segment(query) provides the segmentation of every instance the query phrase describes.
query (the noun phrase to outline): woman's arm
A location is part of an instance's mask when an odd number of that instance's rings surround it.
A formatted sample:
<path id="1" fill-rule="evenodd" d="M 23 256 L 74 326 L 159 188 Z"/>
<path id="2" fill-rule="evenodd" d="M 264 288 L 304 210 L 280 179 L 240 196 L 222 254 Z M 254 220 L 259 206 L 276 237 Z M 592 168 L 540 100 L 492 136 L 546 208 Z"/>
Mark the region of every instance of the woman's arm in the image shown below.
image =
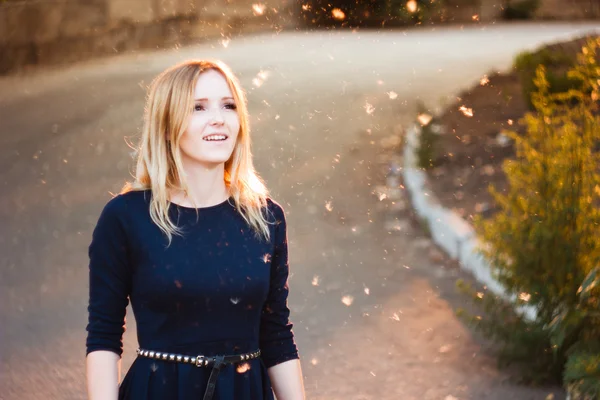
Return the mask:
<path id="1" fill-rule="evenodd" d="M 125 317 L 131 291 L 131 270 L 126 229 L 127 205 L 124 198 L 118 196 L 107 203 L 102 212 L 93 233 L 89 251 L 89 292 L 87 336 L 86 367 L 88 395 L 90 400 L 117 400 L 120 377 L 120 360 L 123 350 L 123 334 L 126 328 Z"/>
<path id="2" fill-rule="evenodd" d="M 268 372 L 277 400 L 305 400 L 305 396 L 303 378 L 300 361 L 298 359 L 294 359 L 276 365 L 268 369 Z"/>
<path id="3" fill-rule="evenodd" d="M 87 392 L 89 400 L 118 400 L 118 387 L 120 379 L 120 375 L 121 363 L 120 358 L 115 352 L 101 350 L 92 352 L 86 357 Z"/>
<path id="4" fill-rule="evenodd" d="M 286 220 L 284 211 L 278 204 L 273 203 L 273 213 L 277 221 L 274 231 L 274 251 L 270 266 L 271 270 L 269 293 L 261 313 L 260 345 L 262 357 L 272 383 L 273 388 L 278 400 L 304 400 L 304 392 L 302 375 L 297 347 L 295 343 L 292 329 L 293 325 L 289 320 L 290 311 L 287 305 L 287 300 L 289 291 L 288 282 L 289 270 Z"/>

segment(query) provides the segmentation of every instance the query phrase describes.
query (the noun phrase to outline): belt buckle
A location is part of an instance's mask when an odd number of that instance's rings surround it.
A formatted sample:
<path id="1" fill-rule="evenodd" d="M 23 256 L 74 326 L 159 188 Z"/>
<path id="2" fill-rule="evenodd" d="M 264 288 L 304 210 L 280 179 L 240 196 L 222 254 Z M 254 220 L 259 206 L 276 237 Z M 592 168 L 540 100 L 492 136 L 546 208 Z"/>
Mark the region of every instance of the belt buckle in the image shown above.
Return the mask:
<path id="1" fill-rule="evenodd" d="M 196 367 L 201 367 L 206 365 L 206 361 L 204 356 L 200 355 L 199 354 L 196 358 L 196 362 L 195 363 Z"/>

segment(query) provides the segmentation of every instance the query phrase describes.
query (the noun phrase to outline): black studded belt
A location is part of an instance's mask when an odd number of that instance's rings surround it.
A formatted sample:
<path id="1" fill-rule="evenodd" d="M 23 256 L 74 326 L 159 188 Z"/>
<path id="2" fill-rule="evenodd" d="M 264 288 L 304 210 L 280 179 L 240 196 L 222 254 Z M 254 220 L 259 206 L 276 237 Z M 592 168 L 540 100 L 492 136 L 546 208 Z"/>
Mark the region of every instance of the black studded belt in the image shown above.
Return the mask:
<path id="1" fill-rule="evenodd" d="M 191 356 L 179 354 L 159 352 L 138 348 L 137 355 L 153 359 L 192 364 L 198 367 L 212 367 L 212 369 L 204 396 L 202 400 L 210 400 L 213 398 L 219 373 L 223 367 L 228 364 L 233 364 L 260 357 L 260 350 L 250 353 L 235 355 L 222 356 L 222 355 L 207 357 L 201 355 Z"/>

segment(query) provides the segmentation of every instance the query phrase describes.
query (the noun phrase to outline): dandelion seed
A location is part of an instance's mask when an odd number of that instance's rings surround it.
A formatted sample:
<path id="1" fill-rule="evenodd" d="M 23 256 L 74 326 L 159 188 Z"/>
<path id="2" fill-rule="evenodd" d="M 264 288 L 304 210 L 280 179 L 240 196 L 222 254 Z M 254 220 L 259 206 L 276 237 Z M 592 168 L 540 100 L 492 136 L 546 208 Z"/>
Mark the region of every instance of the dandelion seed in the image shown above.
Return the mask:
<path id="1" fill-rule="evenodd" d="M 370 290 L 367 286 L 365 289 L 364 287 L 364 291 L 366 295 L 369 295 L 370 294 Z"/>
<path id="2" fill-rule="evenodd" d="M 262 86 L 262 84 L 266 81 L 270 74 L 269 71 L 266 71 L 262 70 L 258 72 L 257 77 L 255 77 L 252 81 L 255 86 L 258 87 Z"/>
<path id="3" fill-rule="evenodd" d="M 257 73 L 258 77 L 264 80 L 265 80 L 269 77 L 270 73 L 271 72 L 264 70 L 262 70 Z"/>
<path id="4" fill-rule="evenodd" d="M 428 114 L 424 113 L 418 115 L 417 119 L 422 126 L 428 125 L 431 120 L 432 120 L 432 116 Z"/>
<path id="5" fill-rule="evenodd" d="M 252 5 L 253 12 L 255 16 L 263 15 L 266 7 L 262 4 L 261 3 L 257 3 Z"/>
<path id="6" fill-rule="evenodd" d="M 247 372 L 251 368 L 249 363 L 242 363 L 237 366 L 236 371 L 239 373 L 243 373 Z"/>
<path id="7" fill-rule="evenodd" d="M 497 135 L 496 140 L 497 142 L 500 146 L 505 147 L 509 145 L 511 141 L 511 140 L 505 133 L 501 132 Z"/>
<path id="8" fill-rule="evenodd" d="M 486 165 L 482 168 L 482 172 L 486 175 L 491 176 L 495 174 L 495 168 L 491 165 Z"/>
<path id="9" fill-rule="evenodd" d="M 472 16 L 472 20 L 475 21 L 479 21 L 479 15 L 476 14 Z"/>
<path id="10" fill-rule="evenodd" d="M 388 95 L 391 100 L 393 100 L 397 98 L 398 96 L 396 92 L 391 91 L 386 93 L 388 94 Z"/>
<path id="11" fill-rule="evenodd" d="M 477 292 L 477 294 L 476 294 L 478 298 L 482 299 L 484 297 L 484 293 L 482 292 Z"/>
<path id="12" fill-rule="evenodd" d="M 445 353 L 449 352 L 452 346 L 450 345 L 445 345 L 441 347 L 440 346 L 439 352 L 441 353 Z"/>
<path id="13" fill-rule="evenodd" d="M 372 371 L 370 371 L 370 374 L 375 377 L 377 375 Z"/>
<path id="14" fill-rule="evenodd" d="M 331 12 L 333 18 L 337 20 L 344 20 L 346 16 L 344 12 L 341 9 L 337 8 L 333 8 Z"/>
<path id="15" fill-rule="evenodd" d="M 399 315 L 396 313 L 394 313 L 390 318 L 397 321 L 400 321 Z"/>
<path id="16" fill-rule="evenodd" d="M 221 45 L 222 44 L 224 48 L 227 48 L 230 42 L 230 39 L 225 39 L 221 41 Z"/>
<path id="17" fill-rule="evenodd" d="M 489 79 L 487 75 L 484 75 L 480 80 L 480 85 L 483 86 L 487 85 L 489 83 Z"/>
<path id="18" fill-rule="evenodd" d="M 302 6 L 302 10 L 305 11 L 306 11 L 310 10 L 311 6 L 308 4 L 303 4 Z"/>
<path id="19" fill-rule="evenodd" d="M 331 202 L 332 201 L 327 201 L 325 204 L 325 209 L 326 207 L 327 211 L 331 212 L 333 209 Z"/>
<path id="20" fill-rule="evenodd" d="M 513 120 L 512 119 L 508 119 L 507 123 L 508 123 L 509 126 L 512 126 L 513 124 Z"/>
<path id="21" fill-rule="evenodd" d="M 281 118 L 279 117 L 281 116 L 277 115 L 275 116 L 275 120 L 277 120 Z"/>
<path id="22" fill-rule="evenodd" d="M 353 304 L 354 298 L 352 296 L 348 295 L 344 296 L 343 296 L 341 300 L 344 305 L 349 306 Z"/>
<path id="23" fill-rule="evenodd" d="M 468 108 L 463 105 L 459 109 L 465 116 L 469 117 L 473 117 L 473 110 L 470 108 Z"/>
<path id="24" fill-rule="evenodd" d="M 365 106 L 364 107 L 367 113 L 367 114 L 372 115 L 375 109 L 370 103 L 366 102 Z"/>
<path id="25" fill-rule="evenodd" d="M 382 201 L 387 198 L 387 194 L 383 193 L 379 193 L 378 197 L 380 201 Z"/>
<path id="26" fill-rule="evenodd" d="M 406 6 L 407 10 L 411 13 L 413 13 L 417 11 L 417 4 L 416 0 L 409 0 L 406 4 Z"/>
<path id="27" fill-rule="evenodd" d="M 230 298 L 230 300 L 232 304 L 237 305 L 239 303 L 240 299 L 238 298 Z"/>
<path id="28" fill-rule="evenodd" d="M 519 299 L 523 301 L 528 302 L 530 300 L 531 296 L 530 294 L 524 292 L 519 294 Z"/>
<path id="29" fill-rule="evenodd" d="M 318 364 L 318 360 L 316 358 L 312 358 L 311 360 L 311 364 L 313 365 L 317 365 Z"/>
<path id="30" fill-rule="evenodd" d="M 319 276 L 315 275 L 312 280 L 312 285 L 315 286 L 319 286 Z"/>
<path id="31" fill-rule="evenodd" d="M 271 259 L 271 255 L 269 253 L 265 253 L 262 257 L 263 258 L 261 258 L 264 263 L 269 263 Z"/>

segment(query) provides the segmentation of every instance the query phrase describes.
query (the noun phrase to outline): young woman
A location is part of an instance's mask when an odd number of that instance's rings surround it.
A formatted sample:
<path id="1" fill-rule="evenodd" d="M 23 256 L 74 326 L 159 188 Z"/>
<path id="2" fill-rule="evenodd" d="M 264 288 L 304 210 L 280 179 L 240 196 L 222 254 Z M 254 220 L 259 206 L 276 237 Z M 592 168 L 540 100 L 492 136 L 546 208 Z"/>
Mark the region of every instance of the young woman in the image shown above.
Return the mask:
<path id="1" fill-rule="evenodd" d="M 282 207 L 268 196 L 268 191 L 253 166 L 245 95 L 237 79 L 226 65 L 218 61 L 188 61 L 166 70 L 155 79 L 150 88 L 146 106 L 144 127 L 138 152 L 135 179 L 105 205 L 94 231 L 89 250 L 90 287 L 86 366 L 88 395 L 91 400 L 205 399 L 224 400 L 254 400 L 267 399 L 290 400 L 304 399 L 302 373 L 287 306 L 289 272 L 286 221 Z M 135 315 L 139 348 L 137 357 L 119 386 L 126 307 L 130 301 Z"/>

